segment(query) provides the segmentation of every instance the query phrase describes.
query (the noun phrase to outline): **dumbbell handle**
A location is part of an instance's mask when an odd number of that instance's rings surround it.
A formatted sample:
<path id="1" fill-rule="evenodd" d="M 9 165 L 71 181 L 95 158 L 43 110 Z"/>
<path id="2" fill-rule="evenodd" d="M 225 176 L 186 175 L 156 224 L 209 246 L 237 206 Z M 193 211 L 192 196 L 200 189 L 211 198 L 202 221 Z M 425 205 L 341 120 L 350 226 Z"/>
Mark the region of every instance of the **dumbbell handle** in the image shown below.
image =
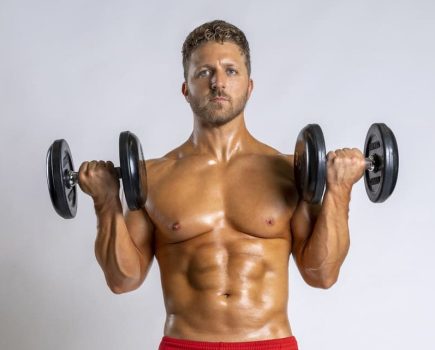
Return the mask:
<path id="1" fill-rule="evenodd" d="M 379 166 L 378 161 L 374 155 L 373 154 L 368 157 L 365 158 L 365 168 L 367 171 L 372 172 L 376 170 Z"/>
<path id="2" fill-rule="evenodd" d="M 372 153 L 370 156 L 365 158 L 366 166 L 366 170 L 370 172 L 373 172 L 376 168 L 378 164 L 376 158 L 375 158 Z"/>
<path id="3" fill-rule="evenodd" d="M 72 188 L 74 186 L 78 183 L 78 180 L 79 172 L 71 171 L 73 170 L 69 170 L 65 173 L 64 180 L 64 181 L 66 185 L 68 188 Z M 122 178 L 121 172 L 121 168 L 119 167 L 115 167 L 115 169 L 117 173 L 118 178 Z"/>

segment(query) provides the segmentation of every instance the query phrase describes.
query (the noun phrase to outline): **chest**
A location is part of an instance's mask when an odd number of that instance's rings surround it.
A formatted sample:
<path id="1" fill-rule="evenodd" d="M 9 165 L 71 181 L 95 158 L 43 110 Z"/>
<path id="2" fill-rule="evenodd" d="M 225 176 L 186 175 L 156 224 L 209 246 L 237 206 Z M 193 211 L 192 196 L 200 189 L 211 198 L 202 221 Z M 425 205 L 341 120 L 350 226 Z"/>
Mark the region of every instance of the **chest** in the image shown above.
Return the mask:
<path id="1" fill-rule="evenodd" d="M 286 172 L 292 170 L 283 164 L 279 166 L 266 161 L 248 162 L 241 161 L 230 166 L 192 166 L 188 167 L 180 166 L 174 167 L 165 176 L 150 180 L 147 207 L 150 216 L 165 240 L 172 242 L 177 242 L 190 239 L 207 232 L 223 230 L 234 230 L 261 238 L 274 237 L 284 234 L 289 231 L 289 221 L 293 210 L 296 204 L 297 196 L 291 176 Z"/>

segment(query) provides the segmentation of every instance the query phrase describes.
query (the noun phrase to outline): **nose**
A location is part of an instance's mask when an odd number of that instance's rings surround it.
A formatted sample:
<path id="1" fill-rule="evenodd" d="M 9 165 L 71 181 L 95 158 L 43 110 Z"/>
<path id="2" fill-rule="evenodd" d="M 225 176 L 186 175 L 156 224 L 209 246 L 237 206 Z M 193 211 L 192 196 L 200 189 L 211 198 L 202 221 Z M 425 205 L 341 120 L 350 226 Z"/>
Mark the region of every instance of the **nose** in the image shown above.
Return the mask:
<path id="1" fill-rule="evenodd" d="M 212 76 L 211 79 L 210 83 L 212 91 L 213 90 L 218 90 L 225 89 L 226 83 L 226 75 L 224 71 L 220 69 L 217 69 Z"/>

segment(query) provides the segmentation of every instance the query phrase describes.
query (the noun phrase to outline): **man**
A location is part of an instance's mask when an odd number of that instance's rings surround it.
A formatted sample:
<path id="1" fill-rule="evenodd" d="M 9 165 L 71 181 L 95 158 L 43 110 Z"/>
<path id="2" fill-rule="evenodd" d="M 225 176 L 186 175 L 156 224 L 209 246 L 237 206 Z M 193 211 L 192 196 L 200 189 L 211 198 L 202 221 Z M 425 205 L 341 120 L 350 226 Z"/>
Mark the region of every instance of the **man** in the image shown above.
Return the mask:
<path id="1" fill-rule="evenodd" d="M 212 21 L 197 28 L 187 37 L 183 47 L 184 82 L 181 91 L 193 111 L 194 123 L 193 132 L 187 141 L 161 158 L 147 161 L 148 191 L 146 207 L 138 211 L 123 213 L 119 193 L 119 181 L 111 162 L 85 162 L 80 167 L 79 183 L 83 190 L 93 197 L 98 221 L 98 233 L 95 246 L 96 257 L 104 272 L 108 286 L 115 293 L 124 293 L 138 288 L 146 277 L 155 255 L 159 265 L 167 317 L 160 349 L 298 349 L 287 316 L 289 258 L 292 253 L 303 279 L 312 287 L 329 288 L 335 283 L 349 247 L 348 211 L 352 185 L 362 177 L 365 165 L 363 153 L 356 149 L 344 149 L 328 153 L 327 186 L 322 205 L 311 205 L 298 198 L 293 176 L 293 156 L 285 155 L 255 139 L 247 130 L 244 119 L 244 109 L 253 89 L 253 82 L 250 76 L 250 61 L 249 46 L 244 34 L 236 27 L 223 21 Z"/>

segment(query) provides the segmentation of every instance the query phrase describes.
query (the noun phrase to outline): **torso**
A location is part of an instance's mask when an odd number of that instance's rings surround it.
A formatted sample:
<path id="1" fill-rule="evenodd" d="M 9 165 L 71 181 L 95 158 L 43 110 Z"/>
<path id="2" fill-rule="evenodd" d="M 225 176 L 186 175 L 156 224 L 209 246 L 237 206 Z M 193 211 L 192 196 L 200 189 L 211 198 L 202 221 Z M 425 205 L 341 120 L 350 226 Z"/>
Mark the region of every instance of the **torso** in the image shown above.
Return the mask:
<path id="1" fill-rule="evenodd" d="M 293 178 L 292 158 L 281 154 L 267 146 L 259 146 L 256 152 L 236 156 L 226 163 L 216 163 L 201 155 L 180 155 L 180 150 L 172 152 L 163 158 L 147 162 L 148 184 L 147 212 L 155 226 L 155 255 L 159 265 L 167 315 L 164 334 L 171 337 L 207 341 L 243 341 L 280 338 L 292 335 L 287 313 L 288 291 L 288 266 L 291 249 L 290 219 L 297 203 L 297 195 Z"/>

